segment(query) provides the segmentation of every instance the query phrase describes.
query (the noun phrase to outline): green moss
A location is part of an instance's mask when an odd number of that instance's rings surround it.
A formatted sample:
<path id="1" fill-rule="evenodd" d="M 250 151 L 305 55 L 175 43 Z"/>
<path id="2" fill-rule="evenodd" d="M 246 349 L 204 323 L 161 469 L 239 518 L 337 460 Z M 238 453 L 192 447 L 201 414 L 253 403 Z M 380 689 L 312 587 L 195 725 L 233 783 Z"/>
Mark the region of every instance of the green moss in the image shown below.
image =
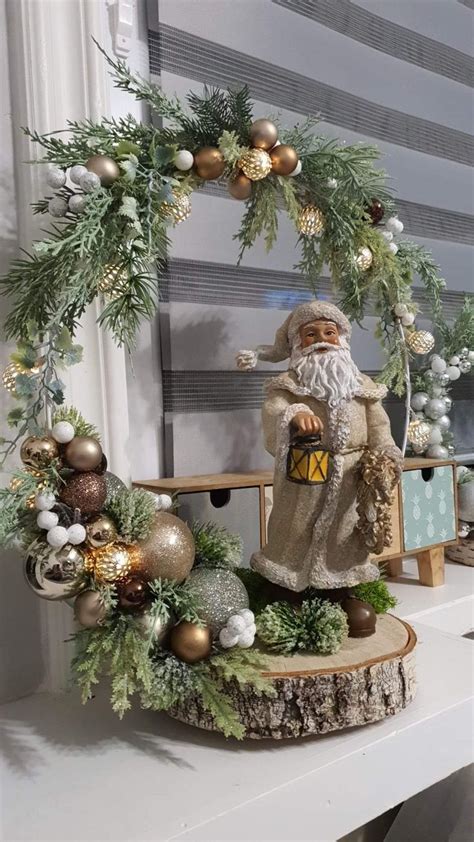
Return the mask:
<path id="1" fill-rule="evenodd" d="M 396 598 L 391 595 L 386 584 L 382 579 L 374 582 L 363 583 L 356 586 L 353 590 L 354 596 L 372 605 L 377 614 L 384 613 L 396 606 L 397 602 Z"/>

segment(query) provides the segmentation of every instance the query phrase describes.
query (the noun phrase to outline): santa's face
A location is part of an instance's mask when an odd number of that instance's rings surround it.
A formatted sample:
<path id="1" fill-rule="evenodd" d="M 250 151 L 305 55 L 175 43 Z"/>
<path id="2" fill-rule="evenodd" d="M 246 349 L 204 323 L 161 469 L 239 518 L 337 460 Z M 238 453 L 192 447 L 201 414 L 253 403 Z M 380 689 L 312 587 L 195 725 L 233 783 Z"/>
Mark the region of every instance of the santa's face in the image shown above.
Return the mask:
<path id="1" fill-rule="evenodd" d="M 305 325 L 300 329 L 299 334 L 293 345 L 290 366 L 295 371 L 299 382 L 313 397 L 326 402 L 331 406 L 336 406 L 343 402 L 351 399 L 360 387 L 361 375 L 351 356 L 347 340 L 341 336 L 338 328 L 334 323 L 323 320 L 316 320 Z"/>
<path id="2" fill-rule="evenodd" d="M 306 348 L 317 343 L 328 343 L 332 345 L 340 345 L 339 334 L 339 330 L 337 326 L 334 322 L 321 319 L 317 319 L 301 327 L 299 331 L 299 335 L 302 349 Z M 326 347 L 321 347 L 314 349 L 321 353 L 328 351 Z"/>

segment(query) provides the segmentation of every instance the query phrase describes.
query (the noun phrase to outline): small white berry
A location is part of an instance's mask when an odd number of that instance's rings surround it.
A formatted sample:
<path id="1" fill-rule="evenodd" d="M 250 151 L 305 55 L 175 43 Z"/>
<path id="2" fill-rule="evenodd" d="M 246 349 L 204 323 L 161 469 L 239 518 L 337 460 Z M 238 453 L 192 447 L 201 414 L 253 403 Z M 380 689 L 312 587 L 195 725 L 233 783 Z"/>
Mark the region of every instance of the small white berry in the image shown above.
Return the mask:
<path id="1" fill-rule="evenodd" d="M 246 609 L 241 609 L 238 613 L 244 620 L 246 624 L 246 626 L 248 626 L 254 623 L 255 617 L 253 612 L 249 609 L 245 608 Z"/>
<path id="2" fill-rule="evenodd" d="M 405 315 L 408 311 L 408 309 L 407 304 L 399 302 L 401 303 L 397 303 L 394 307 L 394 312 L 396 316 L 401 317 Z"/>
<path id="3" fill-rule="evenodd" d="M 58 218 L 63 217 L 66 215 L 68 208 L 68 204 L 66 200 L 61 197 L 57 196 L 49 200 L 48 205 L 48 210 L 51 216 Z"/>
<path id="4" fill-rule="evenodd" d="M 56 503 L 55 495 L 51 492 L 46 491 L 36 495 L 35 502 L 35 508 L 41 511 L 46 511 L 52 509 Z"/>
<path id="5" fill-rule="evenodd" d="M 401 317 L 401 321 L 403 326 L 410 326 L 414 323 L 415 319 L 414 313 L 408 312 Z"/>
<path id="6" fill-rule="evenodd" d="M 51 546 L 57 549 L 61 548 L 67 544 L 68 540 L 68 530 L 61 526 L 56 526 L 52 528 L 47 532 L 46 540 Z"/>
<path id="7" fill-rule="evenodd" d="M 389 243 L 393 240 L 393 234 L 391 231 L 385 230 L 381 230 L 380 233 L 383 238 Z"/>
<path id="8" fill-rule="evenodd" d="M 300 174 L 302 170 L 302 164 L 300 160 L 298 160 L 298 162 L 294 170 L 289 173 L 289 177 L 294 177 Z"/>
<path id="9" fill-rule="evenodd" d="M 460 357 L 456 355 L 453 355 L 449 360 L 449 364 L 454 366 L 458 365 L 460 361 Z"/>
<path id="10" fill-rule="evenodd" d="M 327 179 L 327 187 L 330 189 L 336 189 L 338 185 L 337 179 L 331 177 Z"/>
<path id="11" fill-rule="evenodd" d="M 398 246 L 396 243 L 392 242 L 391 241 L 388 245 L 388 248 L 390 252 L 394 255 L 397 254 L 398 250 Z"/>
<path id="12" fill-rule="evenodd" d="M 246 623 L 244 618 L 238 615 L 233 615 L 227 620 L 226 628 L 230 635 L 239 635 L 246 630 Z"/>
<path id="13" fill-rule="evenodd" d="M 84 542 L 86 537 L 86 529 L 81 523 L 77 523 L 70 526 L 67 531 L 67 537 L 68 543 L 70 543 L 75 546 Z"/>
<path id="14" fill-rule="evenodd" d="M 53 426 L 52 431 L 52 437 L 59 443 L 68 443 L 74 438 L 75 434 L 75 430 L 73 426 L 70 422 L 64 421 L 59 421 Z"/>
<path id="15" fill-rule="evenodd" d="M 170 510 L 173 506 L 173 501 L 171 496 L 167 494 L 161 494 L 157 496 L 156 504 L 158 509 L 162 511 L 166 511 Z"/>
<path id="16" fill-rule="evenodd" d="M 238 635 L 232 635 L 225 626 L 219 633 L 219 641 L 224 648 L 229 649 L 237 645 L 239 639 Z"/>
<path id="17" fill-rule="evenodd" d="M 46 180 L 48 185 L 53 188 L 56 189 L 63 187 L 66 181 L 66 175 L 64 171 L 56 167 L 49 170 L 46 176 Z"/>
<path id="18" fill-rule="evenodd" d="M 90 193 L 98 189 L 101 185 L 101 181 L 99 176 L 95 172 L 91 172 L 87 171 L 81 176 L 79 183 L 82 190 L 86 193 Z"/>
<path id="19" fill-rule="evenodd" d="M 241 648 L 249 648 L 254 644 L 255 634 L 249 629 L 247 629 L 239 636 L 237 645 Z"/>
<path id="20" fill-rule="evenodd" d="M 86 196 L 80 193 L 71 195 L 68 201 L 69 210 L 73 213 L 77 215 L 81 214 L 84 212 L 86 205 Z"/>
<path id="21" fill-rule="evenodd" d="M 184 149 L 177 152 L 174 159 L 174 163 L 177 169 L 181 171 L 187 171 L 191 169 L 193 165 L 194 161 L 193 155 L 189 150 Z"/>
<path id="22" fill-rule="evenodd" d="M 57 526 L 59 520 L 58 515 L 54 512 L 46 510 L 38 512 L 37 519 L 37 524 L 40 529 L 48 530 L 52 529 Z"/>
<path id="23" fill-rule="evenodd" d="M 82 165 L 73 165 L 69 171 L 69 177 L 72 182 L 79 185 L 81 177 L 87 173 L 88 171 L 86 167 Z"/>

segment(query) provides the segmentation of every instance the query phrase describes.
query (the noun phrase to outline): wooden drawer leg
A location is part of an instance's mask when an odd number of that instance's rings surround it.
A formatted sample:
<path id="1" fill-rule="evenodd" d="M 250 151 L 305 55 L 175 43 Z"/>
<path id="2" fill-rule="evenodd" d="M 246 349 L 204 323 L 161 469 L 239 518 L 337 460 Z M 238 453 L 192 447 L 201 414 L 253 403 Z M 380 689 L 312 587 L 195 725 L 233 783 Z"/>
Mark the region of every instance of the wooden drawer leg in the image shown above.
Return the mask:
<path id="1" fill-rule="evenodd" d="M 403 561 L 401 557 L 390 559 L 383 563 L 387 576 L 392 577 L 397 577 L 403 575 Z"/>
<path id="2" fill-rule="evenodd" d="M 434 587 L 443 585 L 445 580 L 445 572 L 444 551 L 444 547 L 436 547 L 416 554 L 420 583 L 427 586 Z"/>

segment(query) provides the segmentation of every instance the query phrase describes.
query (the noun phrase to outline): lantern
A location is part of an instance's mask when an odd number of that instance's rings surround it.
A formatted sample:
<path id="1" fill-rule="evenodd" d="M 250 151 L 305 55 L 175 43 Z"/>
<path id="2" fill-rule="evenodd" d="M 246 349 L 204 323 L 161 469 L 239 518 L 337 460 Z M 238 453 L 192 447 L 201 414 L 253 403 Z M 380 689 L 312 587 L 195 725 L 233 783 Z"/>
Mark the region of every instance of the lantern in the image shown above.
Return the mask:
<path id="1" fill-rule="evenodd" d="M 294 439 L 289 448 L 287 460 L 287 479 L 293 482 L 306 485 L 318 485 L 326 482 L 330 476 L 332 464 L 331 452 L 321 447 L 321 440 L 319 436 L 302 436 Z"/>

